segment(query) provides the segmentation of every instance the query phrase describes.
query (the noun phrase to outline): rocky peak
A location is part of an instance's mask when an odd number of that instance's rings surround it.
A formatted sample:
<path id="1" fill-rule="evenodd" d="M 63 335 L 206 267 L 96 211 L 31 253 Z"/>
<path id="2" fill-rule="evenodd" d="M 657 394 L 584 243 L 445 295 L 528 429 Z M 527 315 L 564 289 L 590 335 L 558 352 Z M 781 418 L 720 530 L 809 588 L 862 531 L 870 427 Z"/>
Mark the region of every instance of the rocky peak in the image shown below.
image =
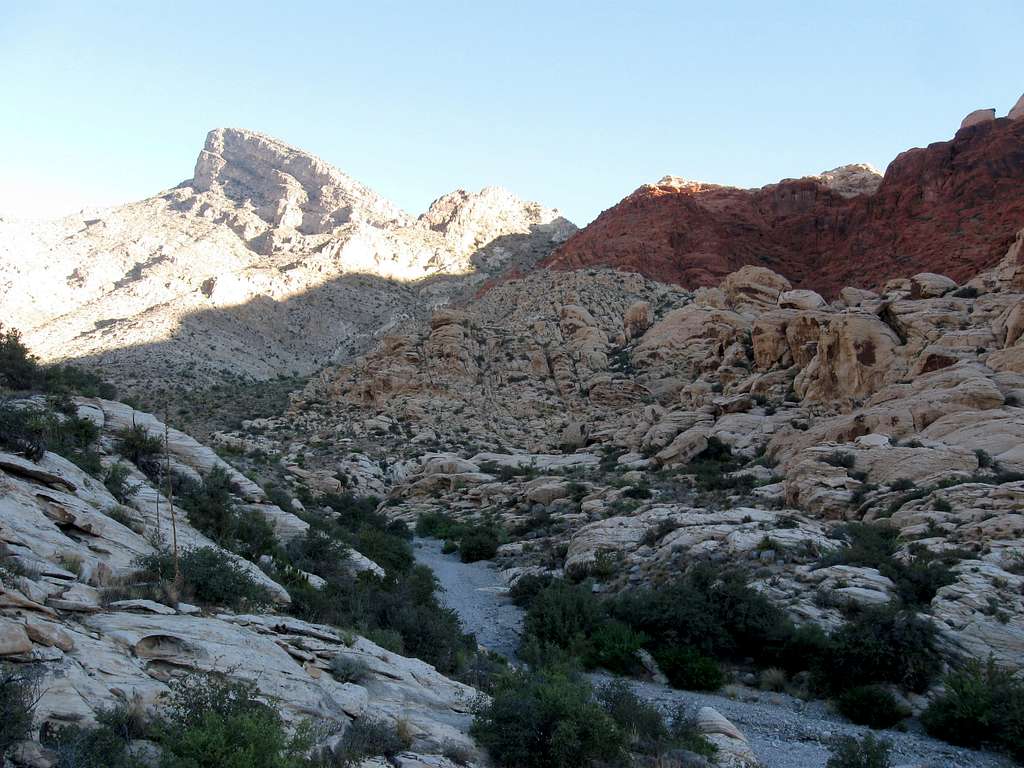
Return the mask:
<path id="1" fill-rule="evenodd" d="M 883 174 L 869 164 L 860 163 L 845 165 L 823 172 L 814 178 L 829 189 L 845 198 L 849 198 L 864 194 L 874 194 L 882 183 Z"/>
<path id="2" fill-rule="evenodd" d="M 577 229 L 556 210 L 531 201 L 525 201 L 502 187 L 490 186 L 475 194 L 459 188 L 435 200 L 419 219 L 419 224 L 442 234 L 452 249 L 461 256 L 468 256 L 502 236 L 513 235 L 529 235 L 540 230 L 552 245 L 562 242 Z"/>
<path id="3" fill-rule="evenodd" d="M 196 162 L 192 187 L 198 192 L 218 191 L 239 205 L 251 205 L 259 216 L 274 227 L 294 228 L 304 234 L 323 234 L 350 222 L 364 222 L 378 226 L 410 224 L 409 216 L 380 195 L 319 158 L 263 134 L 242 129 L 218 128 L 210 132 Z"/>

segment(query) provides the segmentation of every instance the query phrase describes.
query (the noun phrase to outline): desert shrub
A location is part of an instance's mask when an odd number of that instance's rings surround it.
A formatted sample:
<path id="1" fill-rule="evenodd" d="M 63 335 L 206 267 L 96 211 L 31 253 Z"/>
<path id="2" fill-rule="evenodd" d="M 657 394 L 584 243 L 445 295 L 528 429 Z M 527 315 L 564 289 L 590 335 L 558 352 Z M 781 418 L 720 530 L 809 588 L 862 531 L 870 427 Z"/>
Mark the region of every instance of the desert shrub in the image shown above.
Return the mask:
<path id="1" fill-rule="evenodd" d="M 823 459 L 824 462 L 832 466 L 841 468 L 852 469 L 855 467 L 855 459 L 854 455 L 848 452 L 840 451 L 834 451 Z"/>
<path id="2" fill-rule="evenodd" d="M 354 628 L 390 650 L 419 658 L 433 665 L 447 675 L 456 672 L 476 647 L 472 637 L 463 633 L 459 619 L 453 611 L 440 605 L 435 594 L 436 582 L 432 572 L 423 566 L 417 566 L 408 572 L 395 574 L 382 579 L 369 575 L 333 574 L 323 588 L 315 589 L 306 582 L 286 584 L 292 599 L 291 612 L 305 620 Z"/>
<path id="3" fill-rule="evenodd" d="M 332 768 L 352 768 L 360 764 L 367 757 L 383 756 L 387 758 L 392 758 L 409 747 L 410 741 L 401 734 L 397 726 L 384 720 L 367 717 L 362 717 L 349 724 L 331 755 L 325 762 Z"/>
<path id="4" fill-rule="evenodd" d="M 460 541 L 459 546 L 460 559 L 466 563 L 491 559 L 496 555 L 499 544 L 499 539 L 497 533 L 491 529 L 484 527 L 477 527 L 465 534 Z"/>
<path id="5" fill-rule="evenodd" d="M 715 660 L 702 654 L 694 648 L 685 647 L 663 647 L 655 653 L 655 658 L 660 668 L 673 687 L 688 690 L 698 690 L 715 691 L 725 683 L 725 675 Z"/>
<path id="6" fill-rule="evenodd" d="M 786 690 L 788 679 L 786 671 L 775 667 L 771 667 L 761 671 L 759 678 L 758 685 L 761 690 L 776 692 L 782 692 Z"/>
<path id="7" fill-rule="evenodd" d="M 199 482 L 178 474 L 174 482 L 175 500 L 188 514 L 189 522 L 196 528 L 212 538 L 223 546 L 228 545 L 234 538 L 237 525 L 237 517 L 232 496 L 233 486 L 227 473 L 222 467 L 216 466 Z"/>
<path id="8" fill-rule="evenodd" d="M 863 725 L 878 729 L 889 728 L 909 716 L 909 712 L 889 690 L 879 685 L 865 685 L 852 688 L 840 694 L 836 701 L 839 712 L 856 724 Z"/>
<path id="9" fill-rule="evenodd" d="M 711 437 L 705 450 L 693 459 L 683 470 L 687 474 L 694 475 L 696 487 L 703 492 L 735 490 L 746 491 L 753 487 L 755 481 L 752 475 L 733 477 L 729 474 L 740 469 L 744 461 L 732 455 L 731 449 L 715 437 Z"/>
<path id="10" fill-rule="evenodd" d="M 481 701 L 476 707 L 471 733 L 479 744 L 487 750 L 495 764 L 503 768 L 560 768 L 567 765 L 584 766 L 600 761 L 619 764 L 626 756 L 626 736 L 608 713 L 593 699 L 590 685 L 578 675 L 564 670 L 543 669 L 536 671 L 517 671 L 508 673 L 498 681 L 490 701 Z"/>
<path id="11" fill-rule="evenodd" d="M 552 583 L 553 577 L 547 574 L 524 574 L 511 587 L 509 593 L 511 598 L 516 605 L 522 607 L 527 607 L 532 603 L 533 599 Z"/>
<path id="12" fill-rule="evenodd" d="M 679 524 L 673 520 L 669 519 L 665 519 L 660 521 L 657 525 L 651 527 L 646 530 L 642 539 L 642 543 L 647 546 L 654 546 L 670 533 L 678 528 Z"/>
<path id="13" fill-rule="evenodd" d="M 269 484 L 264 489 L 269 502 L 277 506 L 283 510 L 290 512 L 293 510 L 292 502 L 292 498 L 288 492 L 279 485 Z"/>
<path id="14" fill-rule="evenodd" d="M 38 676 L 34 668 L 23 665 L 15 666 L 5 663 L 0 665 L 0 712 L 4 713 L 0 721 L 0 765 L 2 765 L 4 757 L 14 744 L 28 737 L 32 730 L 34 709 L 39 697 Z"/>
<path id="15" fill-rule="evenodd" d="M 35 411 L 24 408 L 16 407 L 8 403 L 0 403 L 0 445 L 33 461 L 38 461 L 43 458 L 47 449 L 47 445 L 45 432 L 34 417 Z"/>
<path id="16" fill-rule="evenodd" d="M 826 764 L 826 768 L 891 768 L 891 743 L 886 740 L 877 738 L 869 733 L 859 740 L 852 737 L 840 737 L 833 746 L 830 758 Z"/>
<path id="17" fill-rule="evenodd" d="M 72 725 L 65 725 L 43 735 L 41 740 L 55 755 L 53 768 L 133 768 L 134 764 L 129 758 L 127 752 L 127 743 L 111 730 L 102 726 L 89 728 Z"/>
<path id="18" fill-rule="evenodd" d="M 747 585 L 742 571 L 727 571 L 704 564 L 695 566 L 672 582 L 654 589 L 640 589 L 621 594 L 610 603 L 612 615 L 649 637 L 648 647 L 655 653 L 661 648 L 690 647 L 706 656 L 722 658 L 750 657 L 769 663 L 776 663 L 793 635 L 794 629 L 784 612 Z"/>
<path id="19" fill-rule="evenodd" d="M 897 559 L 895 555 L 900 546 L 898 530 L 885 525 L 860 523 L 849 523 L 840 527 L 837 532 L 849 544 L 822 557 L 817 564 L 824 566 L 839 565 L 851 565 L 874 568 L 894 582 L 899 597 L 904 605 L 911 607 L 928 605 L 934 597 L 938 589 L 953 582 L 956 578 L 950 567 L 960 559 L 962 553 L 953 550 L 935 554 L 921 545 L 909 547 L 909 557 L 905 560 Z"/>
<path id="20" fill-rule="evenodd" d="M 39 461 L 48 450 L 70 459 L 90 473 L 97 474 L 99 469 L 99 457 L 91 447 L 99 437 L 99 430 L 92 421 L 72 415 L 65 414 L 48 407 L 18 406 L 8 402 L 0 403 L 0 445 L 23 455 L 33 461 Z"/>
<path id="21" fill-rule="evenodd" d="M 561 581 L 553 581 L 549 586 L 537 594 L 531 604 L 524 621 L 524 633 L 543 641 L 565 646 L 574 638 L 586 638 L 607 617 L 599 600 L 588 588 L 574 585 Z"/>
<path id="22" fill-rule="evenodd" d="M 909 491 L 915 488 L 913 481 L 908 478 L 898 478 L 889 484 L 891 490 L 898 491 Z"/>
<path id="23" fill-rule="evenodd" d="M 289 542 L 285 550 L 287 559 L 294 567 L 310 573 L 314 573 L 329 581 L 348 578 L 351 568 L 349 547 L 320 529 L 309 528 L 304 535 Z"/>
<path id="24" fill-rule="evenodd" d="M 118 450 L 123 457 L 129 460 L 151 479 L 158 478 L 161 473 L 160 460 L 164 450 L 163 442 L 160 437 L 150 434 L 143 425 L 134 425 L 123 429 L 118 434 Z"/>
<path id="25" fill-rule="evenodd" d="M 594 692 L 594 699 L 630 740 L 630 750 L 645 754 L 657 754 L 668 740 L 669 729 L 661 712 L 656 706 L 640 698 L 627 683 L 620 679 L 597 687 Z"/>
<path id="26" fill-rule="evenodd" d="M 652 492 L 649 484 L 645 481 L 641 481 L 635 485 L 630 486 L 623 491 L 623 496 L 627 498 L 638 499 L 646 499 L 651 498 Z"/>
<path id="27" fill-rule="evenodd" d="M 598 625 L 591 631 L 584 651 L 583 662 L 587 668 L 600 668 L 623 674 L 630 674 L 636 671 L 639 665 L 637 654 L 646 640 L 644 634 L 633 631 L 627 624 L 614 620 L 606 620 Z"/>
<path id="28" fill-rule="evenodd" d="M 120 462 L 113 464 L 108 468 L 103 477 L 103 481 L 104 485 L 114 498 L 121 504 L 125 504 L 139 487 L 130 483 L 128 479 L 129 473 L 128 467 Z"/>
<path id="29" fill-rule="evenodd" d="M 226 553 L 213 547 L 201 547 L 183 550 L 180 554 L 179 565 L 182 582 L 182 599 L 190 599 L 205 605 L 223 606 L 235 609 L 243 607 L 252 609 L 272 605 L 273 597 L 269 590 Z M 163 551 L 141 558 L 138 562 L 140 570 L 138 578 L 146 578 L 171 583 L 175 576 L 173 553 Z"/>
<path id="30" fill-rule="evenodd" d="M 1024 683 L 997 667 L 991 659 L 986 664 L 972 660 L 945 677 L 943 694 L 932 701 L 920 718 L 930 735 L 958 745 L 972 747 L 991 745 L 1003 749 L 1019 761 L 1024 761 Z"/>
<path id="31" fill-rule="evenodd" d="M 813 671 L 816 688 L 835 694 L 869 683 L 892 683 L 910 691 L 923 692 L 942 668 L 942 659 L 936 644 L 936 632 L 933 625 L 908 612 L 887 607 L 864 609 L 831 635 L 829 653 L 818 660 Z"/>
<path id="32" fill-rule="evenodd" d="M 989 468 L 993 463 L 992 456 L 986 451 L 982 449 L 977 449 L 974 451 L 980 468 Z"/>
<path id="33" fill-rule="evenodd" d="M 301 730 L 290 736 L 277 712 L 259 699 L 255 685 L 249 682 L 233 681 L 214 674 L 194 674 L 172 681 L 166 718 L 155 726 L 153 735 L 164 751 L 160 768 L 299 768 L 307 763 L 302 755 L 310 746 L 305 732 Z"/>
<path id="34" fill-rule="evenodd" d="M 117 390 L 115 386 L 105 381 L 98 375 L 90 371 L 71 365 L 56 365 L 41 369 L 43 389 L 49 393 L 60 395 L 78 394 L 87 397 L 96 397 L 112 400 L 117 398 Z"/>
<path id="35" fill-rule="evenodd" d="M 183 475 L 176 475 L 174 483 L 175 501 L 187 512 L 190 524 L 214 540 L 221 546 L 254 561 L 263 555 L 275 555 L 279 549 L 273 526 L 261 513 L 252 509 L 242 511 L 237 508 L 233 497 L 234 485 L 226 470 L 221 467 L 215 467 L 199 482 Z"/>
<path id="36" fill-rule="evenodd" d="M 445 540 L 456 540 L 461 538 L 469 528 L 469 524 L 457 520 L 449 514 L 438 511 L 429 511 L 419 515 L 415 528 L 416 535 L 427 538 L 433 538 Z"/>
<path id="37" fill-rule="evenodd" d="M 349 683 L 358 683 L 366 679 L 370 672 L 369 666 L 362 658 L 340 654 L 332 659 L 330 665 L 331 674 L 340 682 Z"/>

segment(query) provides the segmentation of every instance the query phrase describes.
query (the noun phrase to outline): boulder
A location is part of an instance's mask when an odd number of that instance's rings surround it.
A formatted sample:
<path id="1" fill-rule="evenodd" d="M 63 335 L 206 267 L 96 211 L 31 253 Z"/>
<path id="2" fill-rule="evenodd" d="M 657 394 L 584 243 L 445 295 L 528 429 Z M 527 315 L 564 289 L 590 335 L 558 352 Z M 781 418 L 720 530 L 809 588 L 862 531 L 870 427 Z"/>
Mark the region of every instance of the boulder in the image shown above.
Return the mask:
<path id="1" fill-rule="evenodd" d="M 925 272 L 914 275 L 910 281 L 910 299 L 922 299 L 940 297 L 957 288 L 957 282 L 943 275 Z"/>
<path id="2" fill-rule="evenodd" d="M 0 656 L 28 653 L 32 650 L 32 642 L 24 624 L 12 619 L 0 617 Z"/>
<path id="3" fill-rule="evenodd" d="M 796 379 L 795 386 L 797 393 L 806 399 L 824 401 L 865 398 L 879 389 L 889 375 L 898 372 L 897 353 L 902 341 L 892 329 L 876 316 L 865 313 L 851 313 L 838 316 L 822 329 L 818 342 L 816 355 Z"/>
<path id="4" fill-rule="evenodd" d="M 786 278 L 766 268 L 748 265 L 730 274 L 723 280 L 721 286 L 731 307 L 738 310 L 748 309 L 761 310 L 777 305 L 781 293 L 791 290 L 792 286 Z"/>
<path id="5" fill-rule="evenodd" d="M 959 128 L 962 129 L 980 124 L 994 121 L 996 112 L 995 108 L 984 108 L 971 111 L 962 121 Z"/>
<path id="6" fill-rule="evenodd" d="M 856 307 L 860 306 L 866 302 L 877 300 L 879 297 L 876 292 L 869 290 L 852 287 L 845 287 L 840 290 L 839 295 L 842 301 L 849 307 Z"/>
<path id="7" fill-rule="evenodd" d="M 825 299 L 815 291 L 804 289 L 786 291 L 780 294 L 778 298 L 778 306 L 782 308 L 805 310 L 810 310 L 817 309 L 826 305 Z"/>

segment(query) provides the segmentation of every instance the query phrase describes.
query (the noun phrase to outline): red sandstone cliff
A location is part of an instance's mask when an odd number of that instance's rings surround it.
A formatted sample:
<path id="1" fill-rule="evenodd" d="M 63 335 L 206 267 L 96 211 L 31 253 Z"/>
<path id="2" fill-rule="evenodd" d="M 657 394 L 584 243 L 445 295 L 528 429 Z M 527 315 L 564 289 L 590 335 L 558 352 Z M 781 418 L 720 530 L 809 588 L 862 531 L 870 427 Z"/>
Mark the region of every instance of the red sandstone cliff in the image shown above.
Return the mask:
<path id="1" fill-rule="evenodd" d="M 788 180 L 751 191 L 698 183 L 646 185 L 633 193 L 564 243 L 543 265 L 563 269 L 606 265 L 691 287 L 715 284 L 724 276 L 746 264 L 763 265 L 787 276 L 795 286 L 812 288 L 830 296 L 846 285 L 871 287 L 891 278 L 925 271 L 942 273 L 960 281 L 997 262 L 1024 224 L 1024 120 L 1003 118 L 961 128 L 952 140 L 904 152 L 893 161 L 875 192 L 846 198 L 819 178 Z"/>

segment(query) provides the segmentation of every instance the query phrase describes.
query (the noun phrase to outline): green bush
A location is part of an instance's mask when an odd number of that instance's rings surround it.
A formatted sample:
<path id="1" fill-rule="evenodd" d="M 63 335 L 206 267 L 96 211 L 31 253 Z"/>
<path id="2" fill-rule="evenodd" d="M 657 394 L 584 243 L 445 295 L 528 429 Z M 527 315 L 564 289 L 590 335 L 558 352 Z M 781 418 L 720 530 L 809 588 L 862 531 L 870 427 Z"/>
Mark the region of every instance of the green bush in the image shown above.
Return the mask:
<path id="1" fill-rule="evenodd" d="M 187 511 L 190 524 L 223 546 L 229 545 L 235 537 L 237 526 L 237 517 L 232 496 L 233 485 L 227 471 L 217 465 L 199 482 L 183 475 L 176 475 L 174 483 L 175 502 Z"/>
<path id="2" fill-rule="evenodd" d="M 850 523 L 840 527 L 837 532 L 849 544 L 826 555 L 819 560 L 820 566 L 849 565 L 874 568 L 894 582 L 897 593 L 904 605 L 911 607 L 928 605 L 940 588 L 953 582 L 955 578 L 951 568 L 961 557 L 962 553 L 955 550 L 934 553 L 920 545 L 912 545 L 909 549 L 910 557 L 904 560 L 895 557 L 900 546 L 899 533 L 896 529 L 880 524 Z"/>
<path id="3" fill-rule="evenodd" d="M 534 597 L 524 620 L 524 634 L 564 648 L 586 640 L 596 628 L 606 620 L 606 612 L 598 599 L 587 587 L 572 585 L 563 581 L 556 581 Z"/>
<path id="4" fill-rule="evenodd" d="M 599 668 L 625 675 L 636 673 L 640 665 L 637 654 L 647 639 L 643 634 L 633 631 L 627 624 L 614 620 L 606 620 L 592 630 L 584 651 L 583 662 L 587 668 Z"/>
<path id="5" fill-rule="evenodd" d="M 163 750 L 161 768 L 300 768 L 309 764 L 303 755 L 310 748 L 310 740 L 302 729 L 290 736 L 277 712 L 259 700 L 255 684 L 231 680 L 215 675 L 197 675 L 172 680 L 166 719 L 154 727 L 154 735 Z"/>
<path id="6" fill-rule="evenodd" d="M 65 725 L 44 736 L 43 743 L 56 755 L 52 768 L 134 768 L 135 764 L 129 758 L 127 752 L 127 743 L 111 730 L 102 726 L 89 728 L 72 725 Z"/>
<path id="7" fill-rule="evenodd" d="M 889 690 L 879 685 L 864 685 L 849 689 L 840 694 L 836 701 L 839 712 L 856 724 L 868 726 L 877 729 L 889 728 L 910 715 L 909 711 L 903 706 Z"/>
<path id="8" fill-rule="evenodd" d="M 599 687 L 595 690 L 594 699 L 605 712 L 609 715 L 629 741 L 630 751 L 646 755 L 660 755 L 671 749 L 685 749 L 704 756 L 712 756 L 717 749 L 698 731 L 692 717 L 684 710 L 677 710 L 668 723 L 657 706 L 641 699 L 625 681 L 618 680 Z"/>
<path id="9" fill-rule="evenodd" d="M 970 747 L 992 745 L 1003 749 L 1019 761 L 1024 761 L 1024 683 L 998 667 L 990 659 L 986 665 L 973 660 L 945 677 L 943 694 L 934 700 L 922 715 L 921 719 L 929 734 L 954 744 Z"/>
<path id="10" fill-rule="evenodd" d="M 12 328 L 6 328 L 0 322 L 0 386 L 15 390 L 28 390 L 37 385 L 40 376 L 38 360 L 29 350 L 22 340 L 20 331 Z"/>
<path id="11" fill-rule="evenodd" d="M 335 679 L 344 683 L 360 683 L 370 674 L 369 664 L 361 658 L 340 654 L 331 659 L 330 670 Z"/>
<path id="12" fill-rule="evenodd" d="M 128 479 L 129 469 L 125 464 L 118 462 L 111 465 L 103 475 L 103 484 L 119 504 L 126 504 L 129 499 L 138 490 L 139 486 L 135 484 L 131 484 Z"/>
<path id="13" fill-rule="evenodd" d="M 722 658 L 749 657 L 768 663 L 777 663 L 795 629 L 782 610 L 747 585 L 743 572 L 722 570 L 713 566 L 701 564 L 695 566 L 672 582 L 654 589 L 636 590 L 619 595 L 611 604 L 612 615 L 650 638 L 649 646 L 654 653 L 661 647 L 692 647 L 705 656 Z"/>
<path id="14" fill-rule="evenodd" d="M 532 574 L 528 573 L 517 579 L 510 589 L 509 594 L 514 603 L 520 607 L 528 607 L 537 596 L 552 583 L 553 577 L 548 574 Z"/>
<path id="15" fill-rule="evenodd" d="M 0 404 L 0 445 L 35 461 L 42 459 L 46 451 L 52 451 L 78 464 L 91 473 L 98 473 L 98 455 L 90 448 L 99 436 L 99 430 L 92 421 L 72 415 L 61 413 L 52 408 L 24 407 L 5 402 Z"/>
<path id="16" fill-rule="evenodd" d="M 920 693 L 926 690 L 942 668 L 942 658 L 936 644 L 936 632 L 933 625 L 912 613 L 887 607 L 864 609 L 831 635 L 829 653 L 818 660 L 813 671 L 815 684 L 820 690 L 836 694 L 860 686 L 873 683 L 893 683 L 904 689 Z"/>
<path id="17" fill-rule="evenodd" d="M 179 561 L 182 592 L 181 599 L 193 600 L 204 605 L 222 606 L 234 609 L 244 608 L 253 610 L 273 605 L 273 597 L 271 592 L 225 552 L 212 547 L 201 547 L 183 550 L 180 554 Z M 139 559 L 140 572 L 136 578 L 148 578 L 170 583 L 175 579 L 174 558 L 170 552 L 164 551 Z"/>
<path id="18" fill-rule="evenodd" d="M 0 665 L 0 712 L 4 713 L 0 721 L 0 765 L 13 745 L 29 736 L 32 730 L 34 709 L 39 696 L 38 687 L 38 675 L 34 668 L 23 665 L 13 666 L 5 663 Z"/>
<path id="19" fill-rule="evenodd" d="M 410 746 L 410 742 L 400 734 L 395 725 L 383 720 L 363 716 L 349 724 L 329 758 L 325 761 L 330 768 L 355 768 L 367 757 L 383 756 L 390 759 Z"/>
<path id="20" fill-rule="evenodd" d="M 841 468 L 852 469 L 855 467 L 855 459 L 854 455 L 848 452 L 840 451 L 834 451 L 823 459 L 824 462 L 832 466 Z"/>
<path id="21" fill-rule="evenodd" d="M 712 691 L 719 689 L 725 682 L 725 675 L 715 660 L 703 655 L 692 647 L 665 647 L 655 652 L 655 659 L 672 686 L 678 689 Z"/>
<path id="22" fill-rule="evenodd" d="M 151 479 L 156 480 L 161 474 L 161 458 L 164 452 L 163 440 L 157 436 L 152 436 L 144 426 L 134 424 L 121 430 L 118 434 L 118 450 L 123 457 L 129 460 Z"/>
<path id="23" fill-rule="evenodd" d="M 492 559 L 496 555 L 499 544 L 499 538 L 495 531 L 488 528 L 480 527 L 472 530 L 463 536 L 459 544 L 459 552 L 461 561 L 467 563 Z"/>
<path id="24" fill-rule="evenodd" d="M 891 756 L 892 745 L 888 740 L 879 739 L 869 733 L 860 740 L 850 737 L 842 737 L 837 740 L 825 768 L 892 768 Z"/>
<path id="25" fill-rule="evenodd" d="M 503 768 L 561 768 L 565 766 L 583 766 L 599 761 L 617 764 L 625 759 L 627 740 L 622 730 L 592 697 L 591 685 L 577 675 L 563 670 L 544 669 L 533 672 L 513 671 L 499 679 L 489 702 L 480 702 L 476 709 L 471 733 L 479 744 L 487 750 L 495 764 Z"/>

